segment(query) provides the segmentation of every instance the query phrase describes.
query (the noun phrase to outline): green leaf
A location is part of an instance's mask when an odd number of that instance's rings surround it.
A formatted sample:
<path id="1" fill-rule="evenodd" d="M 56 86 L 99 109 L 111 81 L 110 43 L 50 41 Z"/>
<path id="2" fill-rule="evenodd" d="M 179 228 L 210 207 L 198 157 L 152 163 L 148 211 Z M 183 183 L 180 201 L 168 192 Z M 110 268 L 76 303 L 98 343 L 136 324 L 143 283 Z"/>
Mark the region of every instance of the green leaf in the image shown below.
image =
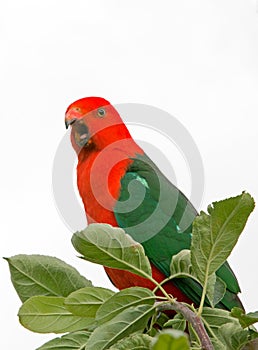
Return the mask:
<path id="1" fill-rule="evenodd" d="M 211 338 L 211 340 L 214 350 L 228 350 L 226 345 L 219 340 L 220 339 L 215 338 Z"/>
<path id="2" fill-rule="evenodd" d="M 230 315 L 238 319 L 242 327 L 244 328 L 248 327 L 257 322 L 258 322 L 258 311 L 254 312 L 251 312 L 246 314 L 241 308 L 235 307 L 231 310 L 231 311 Z"/>
<path id="3" fill-rule="evenodd" d="M 173 319 L 171 319 L 165 323 L 163 327 L 166 328 L 170 327 L 171 328 L 182 331 L 185 331 L 186 327 L 186 321 L 184 317 L 180 314 L 176 314 Z"/>
<path id="4" fill-rule="evenodd" d="M 201 212 L 199 216 L 197 216 L 193 223 L 193 228 L 191 248 L 191 258 L 193 274 L 198 278 L 203 286 L 207 285 L 207 281 L 226 260 L 236 243 L 243 229 L 250 214 L 254 208 L 254 200 L 248 193 L 242 193 L 241 195 L 218 202 L 214 202 L 213 205 L 208 207 L 208 214 Z M 212 295 L 211 290 L 214 283 L 214 277 L 209 287 L 210 299 Z"/>
<path id="5" fill-rule="evenodd" d="M 104 323 L 110 320 L 123 311 L 128 308 L 134 306 L 145 304 L 154 305 L 156 298 L 155 294 L 150 290 L 145 288 L 139 287 L 133 287 L 124 289 L 119 292 L 115 294 L 109 299 L 107 300 L 101 305 L 96 314 L 96 320 L 99 325 Z"/>
<path id="6" fill-rule="evenodd" d="M 172 257 L 170 268 L 171 275 L 183 274 L 188 276 L 191 277 L 191 263 L 190 250 L 185 249 L 183 250 L 182 250 L 177 254 Z"/>
<path id="7" fill-rule="evenodd" d="M 84 331 L 80 331 L 78 332 L 70 333 L 58 338 L 52 339 L 54 340 L 49 341 L 37 349 L 38 350 L 57 350 L 55 349 L 62 350 L 80 350 L 84 349 L 88 339 L 91 333 L 89 332 Z"/>
<path id="8" fill-rule="evenodd" d="M 158 330 L 154 327 L 152 327 L 147 330 L 147 334 L 152 337 L 154 337 L 158 332 Z"/>
<path id="9" fill-rule="evenodd" d="M 76 250 L 83 255 L 83 258 L 89 261 L 113 268 L 115 268 L 129 271 L 141 276 L 146 277 L 151 276 L 151 267 L 148 259 L 145 255 L 144 249 L 140 244 L 136 242 L 120 228 L 115 228 L 107 224 L 90 224 L 85 230 L 75 233 L 72 238 L 72 242 Z"/>
<path id="10" fill-rule="evenodd" d="M 216 280 L 213 292 L 213 302 L 211 304 L 215 305 L 219 303 L 223 298 L 225 294 L 226 290 L 226 283 L 220 278 L 216 275 Z"/>
<path id="11" fill-rule="evenodd" d="M 159 312 L 156 317 L 155 320 L 155 325 L 158 325 L 160 330 L 162 328 L 163 328 L 165 324 L 166 323 L 170 320 L 170 316 L 169 318 L 164 312 Z"/>
<path id="12" fill-rule="evenodd" d="M 251 330 L 243 330 L 237 318 L 231 316 L 231 313 L 228 311 L 220 309 L 214 309 L 205 307 L 202 314 L 202 318 L 206 327 L 213 333 L 210 333 L 216 337 L 211 338 L 212 342 L 214 346 L 215 350 L 225 349 L 226 350 L 239 350 L 252 339 L 255 339 L 258 335 L 258 333 Z"/>
<path id="13" fill-rule="evenodd" d="M 127 337 L 121 340 L 117 343 L 109 348 L 108 350 L 150 350 L 152 341 L 153 338 L 145 334 L 136 334 L 129 337 Z"/>
<path id="14" fill-rule="evenodd" d="M 21 307 L 18 314 L 21 324 L 26 328 L 32 331 L 40 333 L 59 333 L 72 332 L 84 329 L 86 329 L 94 324 L 94 318 L 84 317 L 79 317 L 74 315 L 65 308 L 64 301 L 65 299 L 62 297 L 34 296 L 27 300 Z"/>
<path id="15" fill-rule="evenodd" d="M 207 281 L 206 297 L 207 297 L 209 301 L 211 306 L 214 307 L 213 301 L 214 299 L 215 289 L 216 279 L 216 275 L 217 274 L 213 273 L 212 274 L 208 276 Z M 204 283 L 204 282 L 205 281 L 201 282 Z"/>
<path id="16" fill-rule="evenodd" d="M 194 280 L 201 285 L 203 284 L 192 274 L 192 269 L 190 251 L 185 249 L 180 251 L 180 252 L 172 257 L 170 268 L 171 276 L 169 277 L 173 278 L 173 276 L 177 278 L 185 277 L 190 278 Z M 212 306 L 216 305 L 223 297 L 226 291 L 226 285 L 219 277 L 218 278 L 214 272 L 209 278 L 207 288 L 206 295 L 211 305 Z"/>
<path id="17" fill-rule="evenodd" d="M 22 302 L 33 296 L 39 295 L 52 296 L 61 296 L 65 297 L 75 290 L 88 286 L 92 286 L 91 282 L 79 274 L 79 272 L 71 266 L 56 258 L 48 256 L 38 255 L 17 255 L 10 258 L 5 258 L 8 262 L 11 274 L 11 279 L 15 289 Z"/>
<path id="18" fill-rule="evenodd" d="M 229 323 L 233 324 L 235 328 L 238 328 L 240 325 L 237 319 L 231 316 L 229 311 L 223 310 L 224 309 L 219 309 L 213 308 L 205 307 L 204 306 L 203 311 L 201 316 L 205 324 L 208 324 L 214 334 L 218 337 L 219 337 L 219 331 L 221 327 L 225 324 Z"/>
<path id="19" fill-rule="evenodd" d="M 249 333 L 248 331 L 241 328 L 241 326 L 237 327 L 232 323 L 227 323 L 222 326 L 219 330 L 219 334 L 220 338 L 226 345 L 228 350 L 241 350 L 243 346 L 249 343 Z"/>
<path id="20" fill-rule="evenodd" d="M 178 330 L 166 330 L 159 333 L 159 334 L 154 341 L 153 344 L 152 350 L 188 350 L 190 349 L 190 345 L 187 337 L 186 334 Z"/>
<path id="21" fill-rule="evenodd" d="M 85 317 L 95 317 L 97 311 L 100 306 L 115 293 L 111 290 L 99 287 L 85 287 L 74 292 L 69 295 L 65 300 L 65 305 L 68 310 L 75 315 Z"/>
<path id="22" fill-rule="evenodd" d="M 100 326 L 94 330 L 88 341 L 87 346 L 87 350 L 102 350 L 107 349 L 114 344 L 119 340 L 125 337 L 137 332 L 142 332 L 146 326 L 149 319 L 155 312 L 155 307 L 148 305 L 138 305 L 138 306 L 129 308 L 123 311 L 108 322 Z"/>
<path id="23" fill-rule="evenodd" d="M 213 307 L 224 297 L 226 290 L 226 283 L 221 279 L 214 273 L 213 274 L 209 276 L 207 282 L 207 286 L 206 295 L 208 299 L 211 306 Z"/>

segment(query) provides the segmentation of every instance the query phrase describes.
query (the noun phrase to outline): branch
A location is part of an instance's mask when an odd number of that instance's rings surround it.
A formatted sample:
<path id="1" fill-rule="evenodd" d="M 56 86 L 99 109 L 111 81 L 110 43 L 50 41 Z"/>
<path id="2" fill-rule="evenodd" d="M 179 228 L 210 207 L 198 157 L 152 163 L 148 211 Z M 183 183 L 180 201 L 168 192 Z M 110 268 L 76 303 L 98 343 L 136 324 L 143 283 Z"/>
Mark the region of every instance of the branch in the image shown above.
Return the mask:
<path id="1" fill-rule="evenodd" d="M 243 350 L 257 350 L 258 348 L 258 339 L 255 339 L 251 341 L 243 347 Z"/>
<path id="2" fill-rule="evenodd" d="M 157 309 L 159 311 L 173 310 L 182 314 L 187 321 L 191 323 L 199 338 L 201 342 L 202 348 L 205 350 L 214 350 L 213 346 L 204 326 L 202 321 L 201 318 L 186 306 L 179 302 L 175 301 L 172 303 L 156 303 Z"/>

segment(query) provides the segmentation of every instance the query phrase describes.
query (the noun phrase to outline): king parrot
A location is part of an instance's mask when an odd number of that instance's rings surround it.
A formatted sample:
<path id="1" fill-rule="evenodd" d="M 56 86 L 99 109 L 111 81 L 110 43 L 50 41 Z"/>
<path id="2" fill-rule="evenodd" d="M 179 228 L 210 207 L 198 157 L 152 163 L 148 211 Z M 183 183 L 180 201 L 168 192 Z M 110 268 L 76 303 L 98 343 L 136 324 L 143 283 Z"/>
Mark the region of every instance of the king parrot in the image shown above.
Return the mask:
<path id="1" fill-rule="evenodd" d="M 123 228 L 134 240 L 142 244 L 151 264 L 153 278 L 160 282 L 170 275 L 170 264 L 172 256 L 184 249 L 190 249 L 191 239 L 192 222 L 198 213 L 191 203 L 180 190 L 169 181 L 133 139 L 118 112 L 107 100 L 99 97 L 86 97 L 73 102 L 67 109 L 65 116 L 66 127 L 71 126 L 71 143 L 78 156 L 77 175 L 77 185 L 84 205 L 88 223 L 104 223 Z M 166 283 L 164 287 L 169 294 L 181 301 L 199 305 L 202 292 L 202 287 L 195 281 L 189 278 L 178 278 Z M 237 295 L 240 290 L 237 280 L 227 261 L 215 273 L 226 283 L 226 292 L 223 298 L 215 307 L 231 310 L 235 306 L 243 308 L 242 304 Z M 134 286 L 140 286 L 152 289 L 156 286 L 150 281 L 127 271 L 104 267 L 112 283 L 120 290 L 126 288 Z"/>

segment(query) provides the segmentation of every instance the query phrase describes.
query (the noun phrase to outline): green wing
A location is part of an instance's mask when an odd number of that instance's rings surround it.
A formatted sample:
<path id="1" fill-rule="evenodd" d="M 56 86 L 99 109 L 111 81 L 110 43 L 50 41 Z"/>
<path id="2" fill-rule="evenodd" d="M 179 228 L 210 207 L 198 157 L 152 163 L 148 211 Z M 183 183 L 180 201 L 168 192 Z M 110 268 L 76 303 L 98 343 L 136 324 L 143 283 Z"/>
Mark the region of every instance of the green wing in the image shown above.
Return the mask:
<path id="1" fill-rule="evenodd" d="M 149 158 L 145 155 L 138 155 L 133 161 L 125 175 L 121 181 L 121 189 L 120 196 L 115 209 L 115 215 L 118 225 L 123 228 L 135 240 L 142 244 L 149 259 L 155 266 L 167 276 L 170 276 L 170 264 L 172 256 L 183 249 L 190 249 L 191 239 L 192 222 L 198 213 L 182 192 L 181 192 L 166 178 Z M 227 284 L 227 291 L 224 297 L 217 307 L 229 309 L 235 306 L 242 307 L 241 303 L 236 295 L 240 290 L 238 283 L 235 276 L 227 262 L 217 271 L 217 275 Z M 192 301 L 198 305 L 200 301 L 202 291 L 202 287 L 192 279 L 186 278 L 174 279 L 173 283 L 189 297 Z"/>

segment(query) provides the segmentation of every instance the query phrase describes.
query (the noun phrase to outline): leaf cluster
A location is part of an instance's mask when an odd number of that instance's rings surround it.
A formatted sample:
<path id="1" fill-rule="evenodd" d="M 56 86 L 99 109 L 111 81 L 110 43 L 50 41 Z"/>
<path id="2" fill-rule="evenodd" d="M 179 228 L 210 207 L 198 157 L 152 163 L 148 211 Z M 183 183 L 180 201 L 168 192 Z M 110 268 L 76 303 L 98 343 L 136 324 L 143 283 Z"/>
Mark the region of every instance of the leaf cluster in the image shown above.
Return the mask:
<path id="1" fill-rule="evenodd" d="M 234 247 L 254 206 L 254 201 L 249 194 L 243 192 L 240 196 L 213 203 L 208 209 L 208 213 L 203 212 L 194 220 L 191 249 L 182 251 L 173 257 L 171 263 L 171 274 L 162 284 L 154 280 L 151 273 L 151 266 L 142 246 L 134 240 L 121 229 L 104 224 L 91 224 L 84 230 L 73 235 L 72 243 L 83 259 L 109 267 L 129 271 L 150 281 L 156 286 L 154 290 L 138 287 L 131 287 L 118 292 L 95 286 L 75 269 L 57 258 L 39 255 L 18 255 L 7 259 L 10 269 L 12 282 L 22 302 L 18 315 L 21 324 L 32 332 L 61 334 L 61 337 L 56 338 L 39 347 L 37 350 L 61 349 L 66 350 L 108 350 L 170 350 L 209 349 L 228 350 L 252 349 L 258 334 L 253 326 L 258 320 L 258 312 L 246 313 L 239 308 L 233 308 L 230 312 L 215 307 L 224 296 L 226 290 L 225 283 L 218 278 L 215 273 L 226 260 Z M 201 285 L 203 291 L 200 305 L 196 306 L 178 302 L 172 296 L 167 294 L 163 284 L 175 278 L 186 278 L 190 278 Z M 174 316 L 167 317 L 167 310 L 173 310 Z M 157 290 L 161 291 L 161 298 L 155 294 Z M 206 307 L 205 300 L 208 300 L 210 306 Z"/>

